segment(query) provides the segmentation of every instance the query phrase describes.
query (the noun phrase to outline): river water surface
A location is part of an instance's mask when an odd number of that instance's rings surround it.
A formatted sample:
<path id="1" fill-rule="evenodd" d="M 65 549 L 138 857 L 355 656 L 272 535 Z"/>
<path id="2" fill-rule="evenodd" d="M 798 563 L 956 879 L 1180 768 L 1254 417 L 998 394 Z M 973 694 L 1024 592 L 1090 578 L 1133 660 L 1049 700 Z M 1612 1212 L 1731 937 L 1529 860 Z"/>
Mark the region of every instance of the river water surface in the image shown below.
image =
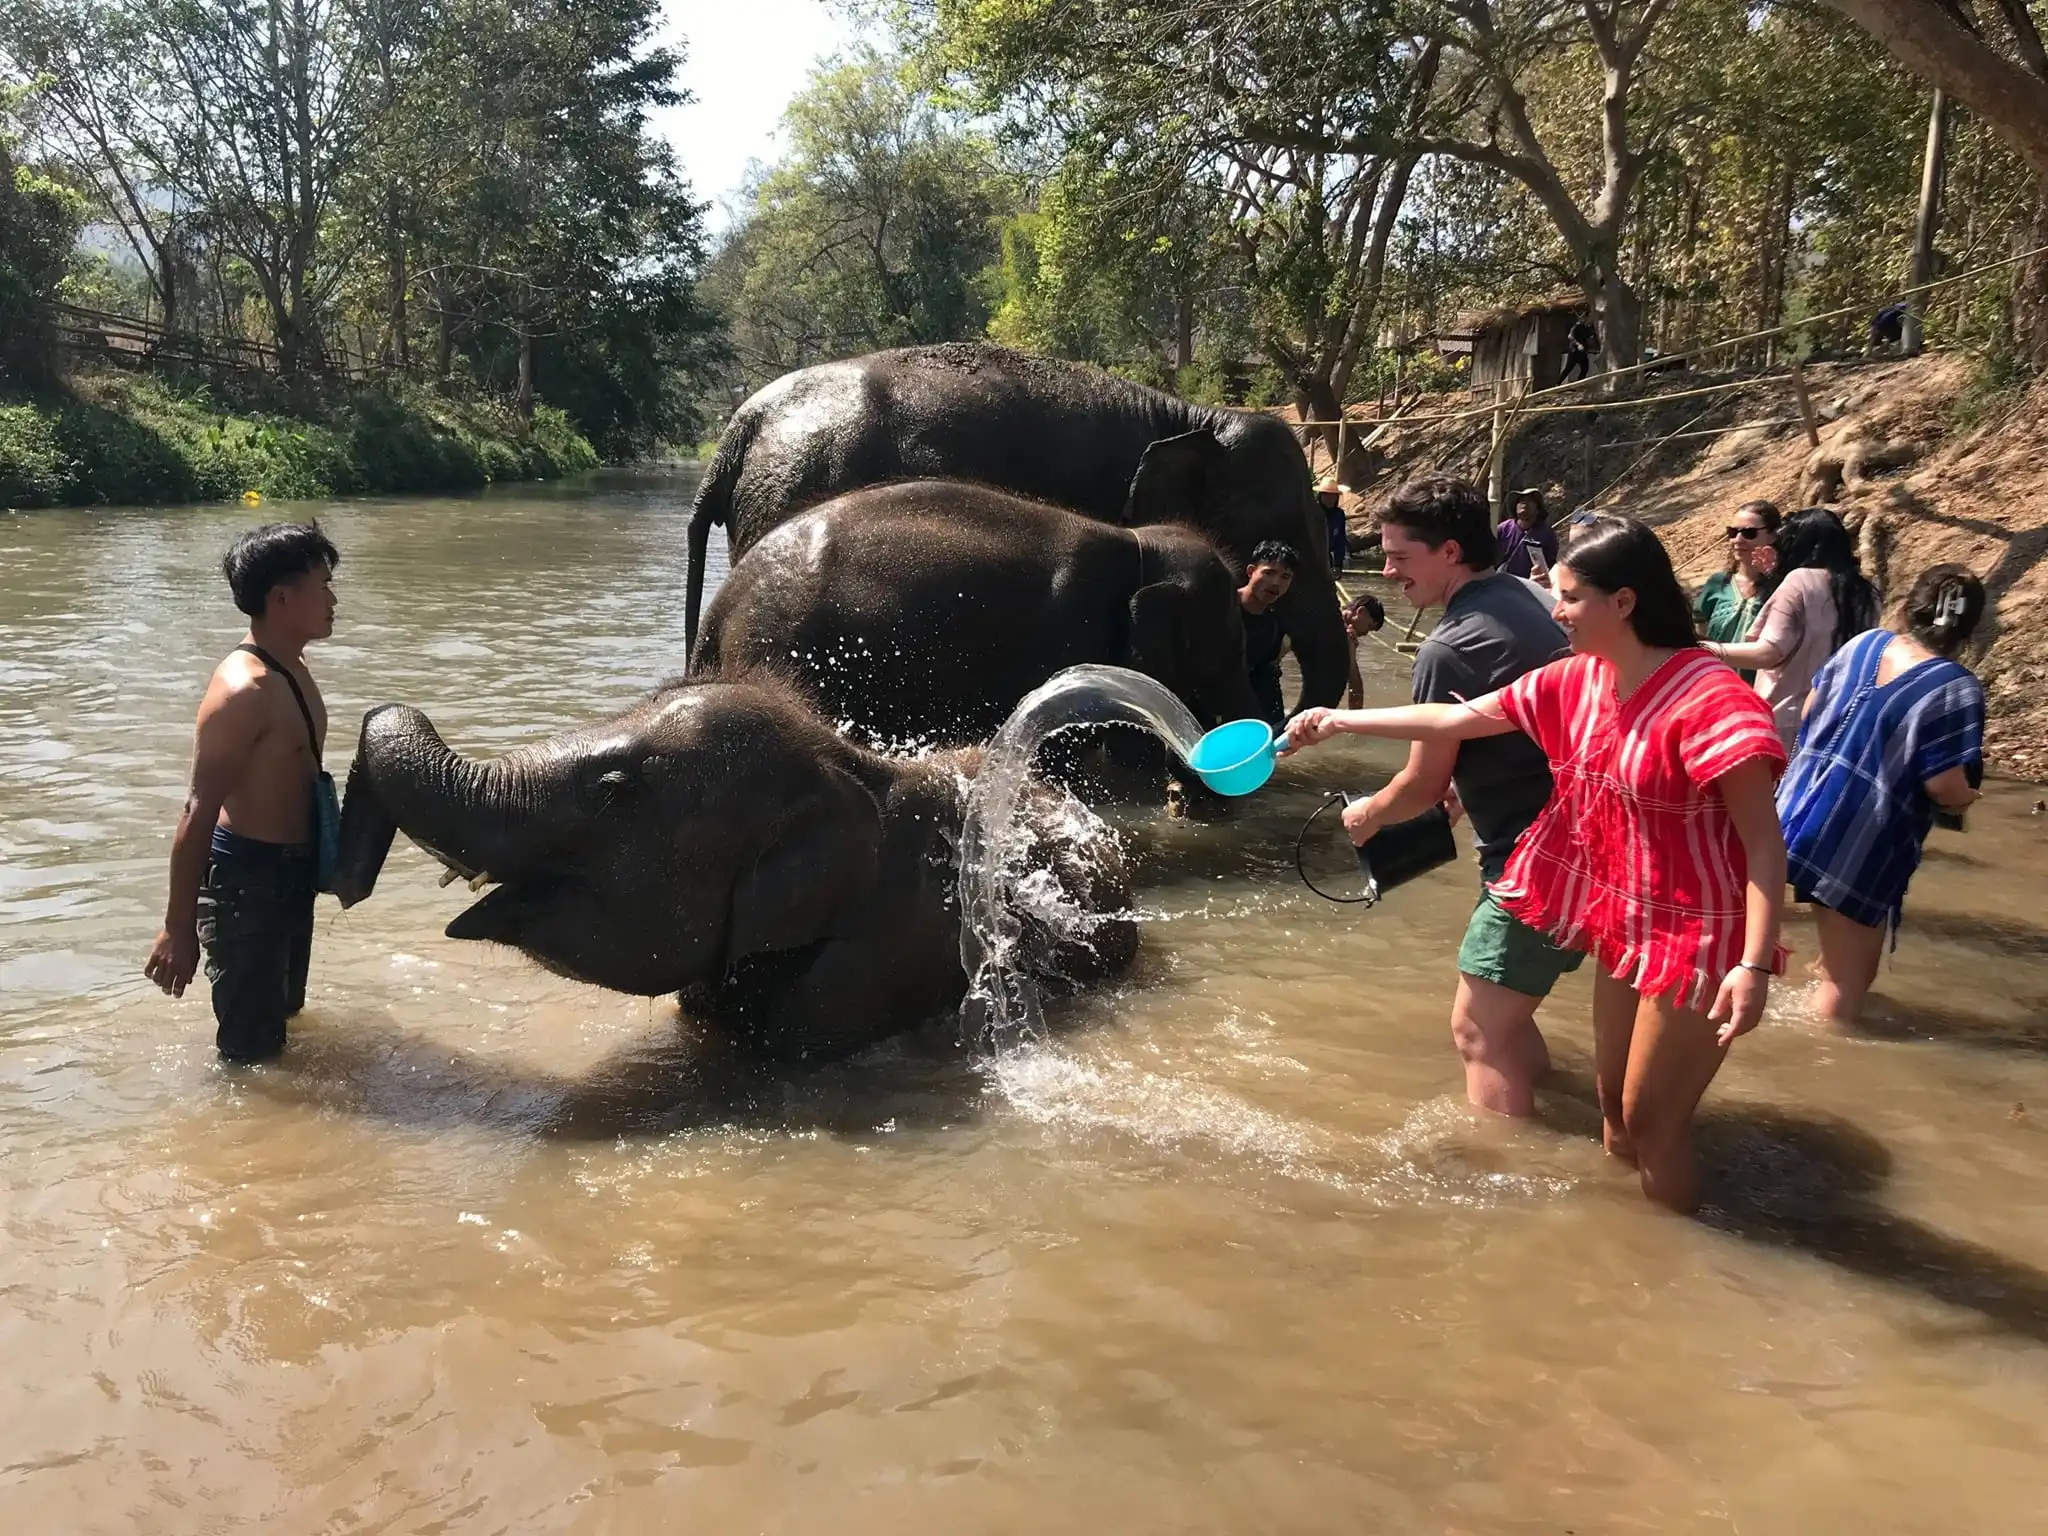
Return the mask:
<path id="1" fill-rule="evenodd" d="M 1330 748 L 1280 774 L 1226 826 L 1139 825 L 1146 946 L 1126 985 L 1055 1009 L 1051 1039 L 987 1062 L 925 1033 L 813 1075 L 781 1079 L 690 1043 L 671 1005 L 590 991 L 439 931 L 470 898 L 401 838 L 374 900 L 344 915 L 323 899 L 309 1004 L 280 1067 L 236 1074 L 215 1064 L 203 984 L 173 1003 L 138 977 L 157 922 L 197 696 L 239 628 L 216 565 L 243 509 L 0 514 L 0 1517 L 15 1532 L 1283 1531 L 1872 1533 L 2048 1531 L 2048 818 L 2028 814 L 2037 790 L 1997 786 L 1965 835 L 1936 834 L 1877 1024 L 1849 1039 L 1806 1023 L 1793 987 L 1722 1073 L 1705 1126 L 1716 1204 L 1700 1223 L 1659 1215 L 1601 1155 L 1589 1096 L 1584 975 L 1544 1010 L 1560 1071 L 1539 1123 L 1515 1128 L 1469 1118 L 1444 1021 L 1457 936 L 1477 883 L 1469 864 L 1401 889 L 1370 913 L 1321 904 L 1293 876 L 1293 834 L 1322 791 L 1384 778 L 1389 748 Z M 337 638 L 310 653 L 333 712 L 329 766 L 344 771 L 362 709 L 394 698 L 424 707 L 459 748 L 487 753 L 617 707 L 679 666 L 686 481 L 618 478 L 585 488 L 317 508 L 344 553 Z M 1372 649 L 1372 688 L 1397 699 L 1405 663 Z"/>

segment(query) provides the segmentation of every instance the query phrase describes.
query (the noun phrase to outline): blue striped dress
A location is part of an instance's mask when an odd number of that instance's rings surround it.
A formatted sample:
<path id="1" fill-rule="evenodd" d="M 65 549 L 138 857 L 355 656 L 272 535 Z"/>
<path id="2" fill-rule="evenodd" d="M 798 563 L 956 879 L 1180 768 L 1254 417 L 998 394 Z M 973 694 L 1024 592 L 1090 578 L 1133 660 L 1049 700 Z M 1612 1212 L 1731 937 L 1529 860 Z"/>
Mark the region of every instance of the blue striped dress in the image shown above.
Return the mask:
<path id="1" fill-rule="evenodd" d="M 1853 637 L 1822 668 L 1813 685 L 1813 703 L 1800 732 L 1797 752 L 1777 791 L 1777 804 L 1788 850 L 1790 881 L 1799 900 L 1821 903 L 1864 925 L 1896 930 L 1906 889 L 1919 860 L 1934 808 L 1923 781 L 1981 758 L 1985 707 L 1981 684 L 1965 667 L 1938 657 L 1912 666 L 1880 687 L 1877 672 L 1893 632 L 1877 628 Z"/>

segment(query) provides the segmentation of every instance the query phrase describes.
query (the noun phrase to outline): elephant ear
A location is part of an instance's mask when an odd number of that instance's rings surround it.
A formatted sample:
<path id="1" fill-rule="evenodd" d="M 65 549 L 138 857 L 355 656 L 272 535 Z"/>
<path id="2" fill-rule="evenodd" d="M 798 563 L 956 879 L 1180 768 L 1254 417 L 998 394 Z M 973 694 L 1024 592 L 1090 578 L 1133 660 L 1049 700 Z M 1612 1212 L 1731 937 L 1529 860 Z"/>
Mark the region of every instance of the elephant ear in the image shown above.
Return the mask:
<path id="1" fill-rule="evenodd" d="M 1129 665 L 1156 680 L 1178 695 L 1185 696 L 1182 660 L 1184 642 L 1185 594 L 1177 584 L 1159 581 L 1137 589 L 1130 601 Z"/>
<path id="2" fill-rule="evenodd" d="M 879 811 L 871 795 L 845 774 L 826 768 L 819 788 L 789 809 L 750 868 L 742 873 L 732 891 L 726 964 L 755 955 L 800 947 L 845 928 L 871 899 L 877 881 L 881 825 Z"/>
<path id="3" fill-rule="evenodd" d="M 1204 429 L 1152 442 L 1145 450 L 1132 480 L 1122 521 L 1128 527 L 1173 521 L 1200 524 L 1227 459 L 1227 450 L 1211 431 Z"/>

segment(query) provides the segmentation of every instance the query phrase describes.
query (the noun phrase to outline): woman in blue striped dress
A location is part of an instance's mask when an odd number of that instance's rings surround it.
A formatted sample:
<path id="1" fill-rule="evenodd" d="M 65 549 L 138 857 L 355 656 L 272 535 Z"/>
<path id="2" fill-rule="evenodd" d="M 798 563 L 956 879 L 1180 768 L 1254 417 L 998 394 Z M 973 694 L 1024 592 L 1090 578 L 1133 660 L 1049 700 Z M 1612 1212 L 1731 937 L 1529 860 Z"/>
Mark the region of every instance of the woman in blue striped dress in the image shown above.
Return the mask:
<path id="1" fill-rule="evenodd" d="M 1937 808 L 1958 813 L 1978 797 L 1971 779 L 1980 778 L 1985 696 L 1976 677 L 1955 659 L 1983 616 L 1986 598 L 1982 583 L 1963 566 L 1934 566 L 1916 582 L 1907 600 L 1904 632 L 1876 628 L 1852 637 L 1822 668 L 1807 699 L 1797 752 L 1776 793 L 1788 854 L 1788 878 L 1799 900 L 1814 903 L 1821 949 L 1818 1010 L 1831 1023 L 1853 1024 L 1876 977 L 1888 936 L 1895 938 L 1904 896 Z"/>

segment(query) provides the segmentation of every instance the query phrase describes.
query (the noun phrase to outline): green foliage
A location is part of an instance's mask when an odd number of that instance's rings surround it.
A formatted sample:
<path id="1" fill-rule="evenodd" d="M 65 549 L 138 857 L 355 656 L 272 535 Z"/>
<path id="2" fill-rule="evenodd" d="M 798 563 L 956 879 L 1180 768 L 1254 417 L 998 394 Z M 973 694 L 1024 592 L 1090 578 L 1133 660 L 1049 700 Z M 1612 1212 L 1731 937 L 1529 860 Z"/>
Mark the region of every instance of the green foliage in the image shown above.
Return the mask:
<path id="1" fill-rule="evenodd" d="M 54 343 L 47 305 L 56 298 L 69 264 L 71 252 L 86 217 L 86 202 L 75 191 L 43 170 L 17 161 L 15 148 L 28 102 L 27 92 L 0 84 L 0 378 L 32 383 L 44 381 L 55 373 Z"/>
<path id="2" fill-rule="evenodd" d="M 90 190 L 98 222 L 128 239 L 134 264 L 82 259 L 66 278 L 75 301 L 135 313 L 144 305 L 168 328 L 275 345 L 285 375 L 318 378 L 374 356 L 399 373 L 492 392 L 528 417 L 536 400 L 565 409 L 608 456 L 626 457 L 698 435 L 696 400 L 720 351 L 716 321 L 693 294 L 703 257 L 700 214 L 649 114 L 686 100 L 674 83 L 681 53 L 658 42 L 659 0 L 429 0 L 409 6 L 358 0 L 207 0 L 0 0 L 0 74 L 38 81 L 38 143 L 71 181 Z M 302 481 L 328 475 L 325 450 L 278 448 Z"/>
<path id="3" fill-rule="evenodd" d="M 869 50 L 818 70 L 784 117 L 790 151 L 760 178 L 711 269 L 709 284 L 731 325 L 737 360 L 731 386 L 747 390 L 794 368 L 867 350 L 979 336 L 989 321 L 993 295 L 989 272 L 1002 252 L 998 219 L 1015 205 L 1015 194 L 985 141 L 916 86 L 900 62 Z"/>
<path id="4" fill-rule="evenodd" d="M 500 404 L 458 404 L 419 387 L 367 390 L 345 398 L 315 418 L 268 413 L 232 413 L 205 392 L 182 393 L 149 379 L 106 378 L 64 395 L 28 397 L 0 406 L 0 506 L 28 507 L 64 504 L 164 504 L 231 499 L 251 490 L 273 499 L 472 490 L 493 482 L 555 478 L 596 467 L 596 453 L 557 408 L 538 407 L 528 427 Z"/>

